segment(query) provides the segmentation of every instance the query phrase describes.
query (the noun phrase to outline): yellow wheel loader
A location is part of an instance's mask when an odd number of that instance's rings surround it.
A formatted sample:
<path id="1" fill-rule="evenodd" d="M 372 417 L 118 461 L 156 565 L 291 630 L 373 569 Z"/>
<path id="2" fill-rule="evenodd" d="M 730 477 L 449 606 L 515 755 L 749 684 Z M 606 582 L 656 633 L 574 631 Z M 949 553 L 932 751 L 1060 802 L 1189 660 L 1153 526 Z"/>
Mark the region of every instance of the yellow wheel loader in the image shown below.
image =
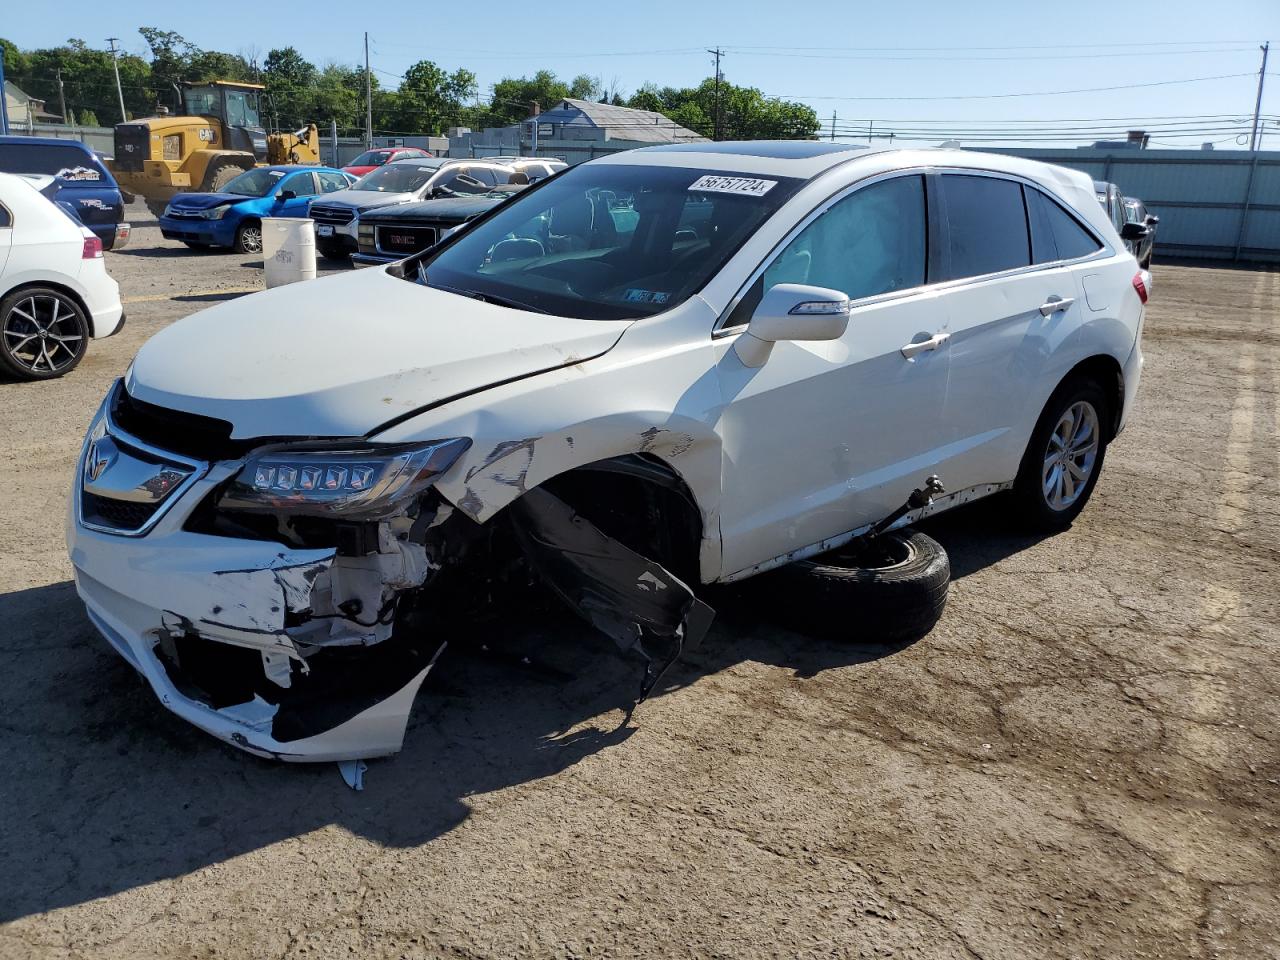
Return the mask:
<path id="1" fill-rule="evenodd" d="M 114 159 L 108 163 L 123 192 L 140 196 L 158 217 L 174 194 L 185 191 L 215 192 L 244 171 L 263 164 L 319 164 L 319 135 L 314 123 L 293 133 L 266 133 L 260 121 L 259 98 L 262 85 L 225 81 L 182 85 L 183 116 L 163 115 L 117 124 L 114 137 Z"/>

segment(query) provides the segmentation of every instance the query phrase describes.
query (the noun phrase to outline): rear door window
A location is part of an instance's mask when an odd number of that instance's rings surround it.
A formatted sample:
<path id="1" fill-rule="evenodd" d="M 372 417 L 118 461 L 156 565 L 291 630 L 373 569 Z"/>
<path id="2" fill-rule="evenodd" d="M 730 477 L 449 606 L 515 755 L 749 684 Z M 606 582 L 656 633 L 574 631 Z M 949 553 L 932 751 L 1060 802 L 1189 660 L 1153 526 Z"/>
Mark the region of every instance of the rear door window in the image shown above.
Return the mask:
<path id="1" fill-rule="evenodd" d="M 349 185 L 349 181 L 343 174 L 332 172 L 318 172 L 317 177 L 319 178 L 320 190 L 323 193 L 327 193 L 345 189 Z"/>
<path id="2" fill-rule="evenodd" d="M 288 177 L 281 186 L 280 190 L 292 190 L 297 197 L 313 196 L 316 192 L 311 172 L 301 172 Z"/>
<path id="3" fill-rule="evenodd" d="M 943 174 L 941 182 L 947 225 L 947 244 L 948 280 L 985 275 L 1031 265 L 1031 256 L 1027 217 L 1020 184 L 1013 181 L 983 176 Z"/>
<path id="4" fill-rule="evenodd" d="M 1101 244 L 1055 201 L 1038 190 L 1029 187 L 1025 188 L 1030 222 L 1034 262 L 1038 264 L 1075 259 L 1088 256 L 1101 249 Z"/>

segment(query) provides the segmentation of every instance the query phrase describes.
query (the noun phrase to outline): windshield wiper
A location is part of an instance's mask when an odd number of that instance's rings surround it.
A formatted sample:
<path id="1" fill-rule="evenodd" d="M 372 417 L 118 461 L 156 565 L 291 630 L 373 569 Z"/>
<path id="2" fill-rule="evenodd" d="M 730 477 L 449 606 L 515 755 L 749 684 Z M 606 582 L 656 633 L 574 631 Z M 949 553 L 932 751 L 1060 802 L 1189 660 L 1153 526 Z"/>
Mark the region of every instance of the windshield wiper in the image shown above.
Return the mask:
<path id="1" fill-rule="evenodd" d="M 424 265 L 420 264 L 419 269 L 420 282 L 428 286 L 480 301 L 506 307 L 545 314 L 550 311 L 513 299 L 492 294 L 460 289 L 438 284 L 431 283 L 427 278 L 427 272 Z"/>

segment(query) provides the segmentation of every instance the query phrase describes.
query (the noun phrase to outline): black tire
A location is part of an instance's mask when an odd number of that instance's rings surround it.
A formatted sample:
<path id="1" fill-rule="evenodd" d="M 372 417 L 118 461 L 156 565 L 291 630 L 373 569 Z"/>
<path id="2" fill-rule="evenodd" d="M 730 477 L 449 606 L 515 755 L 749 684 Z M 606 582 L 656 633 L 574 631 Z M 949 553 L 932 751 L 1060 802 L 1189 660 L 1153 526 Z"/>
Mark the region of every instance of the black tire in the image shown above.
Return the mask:
<path id="1" fill-rule="evenodd" d="M 344 247 L 327 244 L 317 244 L 317 252 L 326 260 L 338 262 L 349 261 L 350 257 L 350 253 Z"/>
<path id="2" fill-rule="evenodd" d="M 224 186 L 236 177 L 245 172 L 244 168 L 233 164 L 223 164 L 207 172 L 201 192 L 215 193 L 221 191 Z"/>
<path id="3" fill-rule="evenodd" d="M 82 308 L 73 298 L 60 290 L 44 287 L 27 287 L 9 294 L 0 301 L 0 369 L 21 380 L 34 381 L 54 379 L 68 373 L 77 366 L 85 354 L 89 337 L 89 324 Z"/>
<path id="4" fill-rule="evenodd" d="M 257 254 L 262 254 L 262 227 L 260 221 L 250 219 L 241 224 L 236 233 L 235 242 L 235 250 L 240 253 Z"/>
<path id="5" fill-rule="evenodd" d="M 1110 441 L 1114 422 L 1111 400 L 1100 384 L 1090 378 L 1074 378 L 1063 383 L 1050 398 L 1034 429 L 1025 452 L 1012 493 L 1017 517 L 1023 526 L 1035 532 L 1055 532 L 1069 527 L 1084 508 L 1091 496 L 1103 467 L 1107 445 Z M 1087 404 L 1093 409 L 1097 430 L 1097 448 L 1082 487 L 1069 504 L 1060 507 L 1052 504 L 1046 490 L 1046 474 L 1051 453 L 1050 440 L 1067 412 L 1078 404 Z"/>
<path id="6" fill-rule="evenodd" d="M 863 643 L 905 644 L 923 637 L 935 626 L 945 606 L 950 578 L 949 559 L 939 542 L 910 527 L 880 536 L 871 554 L 839 550 L 787 565 L 772 575 L 774 581 L 781 589 L 772 610 L 786 623 L 809 633 Z"/>

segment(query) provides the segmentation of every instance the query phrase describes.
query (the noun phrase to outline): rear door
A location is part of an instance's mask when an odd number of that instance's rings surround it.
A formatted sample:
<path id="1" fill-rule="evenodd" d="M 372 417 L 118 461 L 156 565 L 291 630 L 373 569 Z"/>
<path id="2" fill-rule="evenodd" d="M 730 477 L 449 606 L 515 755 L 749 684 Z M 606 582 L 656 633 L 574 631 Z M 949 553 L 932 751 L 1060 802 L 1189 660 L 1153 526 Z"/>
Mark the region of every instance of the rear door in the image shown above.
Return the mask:
<path id="1" fill-rule="evenodd" d="M 1082 229 L 1084 244 L 1064 233 L 1064 257 L 1054 244 L 1049 203 L 1058 216 L 1072 218 L 1030 185 L 996 174 L 953 173 L 939 175 L 945 270 L 950 284 L 944 298 L 950 330 L 950 377 L 944 414 L 948 440 L 948 455 L 939 472 L 949 492 L 1014 479 L 1031 429 L 1040 412 L 1028 407 L 1041 401 L 1042 382 L 1049 376 L 1053 345 L 1061 340 L 1061 332 L 1080 324 L 1083 311 L 1077 277 L 1070 260 L 1093 253 L 1100 247 Z"/>
<path id="2" fill-rule="evenodd" d="M 8 260 L 12 244 L 13 224 L 11 211 L 0 200 L 0 278 L 3 277 L 6 264 Z"/>

